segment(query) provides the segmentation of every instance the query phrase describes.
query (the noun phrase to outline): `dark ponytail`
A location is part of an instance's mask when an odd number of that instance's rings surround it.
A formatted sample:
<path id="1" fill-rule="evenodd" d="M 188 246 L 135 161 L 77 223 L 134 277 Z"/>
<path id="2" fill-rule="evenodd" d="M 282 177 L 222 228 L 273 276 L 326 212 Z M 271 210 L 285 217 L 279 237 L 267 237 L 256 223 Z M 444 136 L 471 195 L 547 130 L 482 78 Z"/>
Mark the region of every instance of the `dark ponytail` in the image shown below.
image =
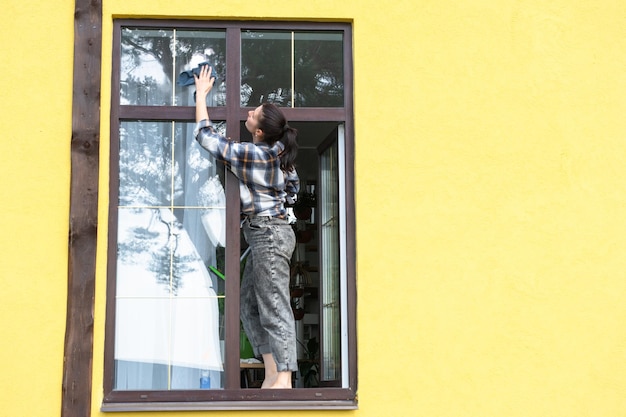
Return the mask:
<path id="1" fill-rule="evenodd" d="M 285 171 L 290 171 L 295 168 L 295 161 L 298 149 L 297 140 L 297 130 L 289 126 L 284 115 L 277 105 L 269 103 L 262 104 L 262 115 L 259 121 L 259 127 L 263 132 L 264 136 L 264 140 L 268 145 L 273 146 L 275 142 L 280 140 L 284 144 L 284 149 L 280 155 L 281 163 L 281 169 Z"/>

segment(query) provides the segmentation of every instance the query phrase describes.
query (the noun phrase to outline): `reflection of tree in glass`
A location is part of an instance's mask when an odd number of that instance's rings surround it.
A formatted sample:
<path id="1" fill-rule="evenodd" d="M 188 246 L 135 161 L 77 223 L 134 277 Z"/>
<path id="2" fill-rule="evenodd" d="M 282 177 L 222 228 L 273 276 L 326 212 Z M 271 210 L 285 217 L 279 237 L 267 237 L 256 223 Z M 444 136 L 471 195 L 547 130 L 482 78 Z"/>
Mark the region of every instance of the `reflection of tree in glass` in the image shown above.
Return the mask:
<path id="1" fill-rule="evenodd" d="M 121 46 L 122 50 L 121 85 L 121 97 L 123 103 L 142 104 L 154 104 L 167 105 L 169 96 L 162 88 L 171 85 L 171 77 L 173 61 L 170 47 L 171 31 L 159 30 L 140 30 L 125 28 L 122 31 L 122 39 Z"/>
<path id="2" fill-rule="evenodd" d="M 140 226 L 134 227 L 127 231 L 129 237 L 122 241 L 118 242 L 118 260 L 127 264 L 135 264 L 142 263 L 145 258 L 141 256 L 145 254 L 150 256 L 147 267 L 155 276 L 157 283 L 164 285 L 175 295 L 183 283 L 183 279 L 186 274 L 198 271 L 194 266 L 197 259 L 192 255 L 182 255 L 179 246 L 179 240 L 182 230 L 182 225 L 176 220 L 169 222 L 163 218 L 161 210 L 150 210 L 151 216 L 150 224 L 146 227 Z M 154 225 L 155 221 L 165 225 L 167 233 L 159 232 Z M 134 213 L 146 212 L 135 208 Z"/>
<path id="3" fill-rule="evenodd" d="M 184 276 L 189 273 L 195 272 L 198 270 L 193 266 L 196 259 L 193 255 L 181 255 L 179 249 L 179 238 L 183 227 L 178 222 L 170 223 L 164 220 L 159 215 L 159 220 L 167 227 L 168 231 L 169 241 L 153 253 L 149 268 L 156 274 L 157 282 L 168 287 L 173 295 L 177 295 L 178 289 L 182 286 Z"/>
<path id="4" fill-rule="evenodd" d="M 121 98 L 123 103 L 132 104 L 171 105 L 172 96 L 171 91 L 180 70 L 191 69 L 182 67 L 191 62 L 193 57 L 203 56 L 202 62 L 208 60 L 213 63 L 218 74 L 224 74 L 224 62 L 225 36 L 219 36 L 224 32 L 206 31 L 194 31 L 151 29 L 123 28 L 121 40 L 122 55 L 121 78 Z"/>
<path id="5" fill-rule="evenodd" d="M 218 74 L 225 76 L 225 39 L 219 31 L 200 31 L 124 28 L 122 34 L 121 101 L 126 104 L 172 105 L 171 90 L 177 76 L 186 64 L 197 63 L 199 55 L 215 65 Z M 245 106 L 255 106 L 267 101 L 286 106 L 292 106 L 292 32 L 280 31 L 246 31 L 241 46 L 241 103 Z M 295 53 L 294 57 L 295 71 L 295 106 L 334 107 L 343 106 L 343 53 L 342 38 L 340 34 L 295 32 Z M 225 96 L 222 90 L 216 89 L 215 102 L 211 105 L 225 105 Z M 175 100 L 185 100 L 181 95 Z"/>
<path id="6" fill-rule="evenodd" d="M 248 87 L 243 89 L 242 93 L 246 93 L 246 97 L 242 97 L 242 104 L 255 107 L 265 101 L 270 101 L 274 103 L 290 106 L 291 88 L 291 42 L 289 38 L 274 39 L 276 36 L 266 36 L 266 33 L 249 31 L 241 46 L 241 84 Z"/>
<path id="7" fill-rule="evenodd" d="M 192 256 L 183 256 L 178 249 L 178 241 L 182 226 L 179 220 L 171 216 L 163 217 L 167 206 L 182 193 L 182 178 L 178 169 L 179 165 L 172 157 L 169 123 L 145 122 L 123 122 L 120 133 L 120 147 L 119 170 L 120 174 L 119 197 L 120 205 L 140 208 L 126 208 L 132 212 L 138 214 L 146 213 L 149 222 L 148 226 L 144 224 L 129 228 L 126 240 L 118 242 L 118 256 L 123 262 L 135 264 L 145 262 L 148 269 L 153 272 L 157 282 L 166 285 L 175 295 L 186 273 L 194 271 Z M 167 234 L 156 226 L 160 224 L 166 225 Z M 150 260 L 141 257 L 142 254 L 149 255 Z M 170 181 L 173 174 L 175 181 Z"/>
<path id="8" fill-rule="evenodd" d="M 171 141 L 168 123 L 140 122 L 123 123 L 120 130 L 119 173 L 120 182 L 119 189 L 119 200 L 121 205 L 163 205 L 171 202 L 172 186 L 170 178 L 172 173 L 172 163 L 175 163 L 175 175 L 178 170 L 178 164 L 171 159 Z M 182 180 L 176 174 L 175 193 L 182 193 Z"/>
<path id="9" fill-rule="evenodd" d="M 248 31 L 242 43 L 242 105 L 255 106 L 267 101 L 286 106 L 291 106 L 292 72 L 291 32 L 258 32 Z M 295 106 L 336 107 L 343 105 L 343 49 L 340 35 L 334 40 L 320 39 L 303 40 L 307 38 L 296 33 L 294 57 L 295 71 Z"/>
<path id="10" fill-rule="evenodd" d="M 159 235 L 157 231 L 152 231 L 148 228 L 142 227 L 136 227 L 129 231 L 129 235 L 133 236 L 126 240 L 118 242 L 118 260 L 125 263 L 136 264 L 138 260 L 137 254 L 149 252 L 151 247 L 154 245 Z"/>
<path id="11" fill-rule="evenodd" d="M 301 40 L 295 42 L 295 72 L 296 106 L 337 107 L 343 106 L 343 56 L 342 43 L 335 41 L 330 42 L 314 40 L 307 41 Z"/>

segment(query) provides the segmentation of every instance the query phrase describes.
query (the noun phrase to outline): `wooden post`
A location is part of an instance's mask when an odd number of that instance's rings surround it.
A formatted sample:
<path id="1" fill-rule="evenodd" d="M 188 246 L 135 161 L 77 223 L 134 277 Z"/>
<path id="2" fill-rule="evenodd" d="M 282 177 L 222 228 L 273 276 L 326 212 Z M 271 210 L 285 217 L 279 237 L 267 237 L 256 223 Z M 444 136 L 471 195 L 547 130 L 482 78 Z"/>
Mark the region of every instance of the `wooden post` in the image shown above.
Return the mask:
<path id="1" fill-rule="evenodd" d="M 75 26 L 71 153 L 71 177 L 67 309 L 62 397 L 62 417 L 83 417 L 91 415 L 91 405 L 94 307 L 95 287 L 95 263 L 96 255 L 99 158 L 102 16 L 102 0 L 75 0 Z"/>

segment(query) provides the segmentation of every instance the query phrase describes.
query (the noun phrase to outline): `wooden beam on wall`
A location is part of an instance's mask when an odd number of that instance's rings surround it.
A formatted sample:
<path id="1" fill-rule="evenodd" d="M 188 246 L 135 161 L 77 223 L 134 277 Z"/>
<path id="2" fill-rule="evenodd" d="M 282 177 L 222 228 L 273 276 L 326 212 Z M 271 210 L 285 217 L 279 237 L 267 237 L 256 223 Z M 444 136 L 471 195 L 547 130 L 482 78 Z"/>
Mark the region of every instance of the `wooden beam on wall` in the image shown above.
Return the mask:
<path id="1" fill-rule="evenodd" d="M 62 390 L 62 417 L 83 417 L 91 415 L 92 366 L 93 360 L 93 336 L 95 285 L 95 268 L 96 254 L 99 157 L 101 57 L 102 49 L 102 0 L 75 0 L 73 98 L 72 113 L 71 165 L 68 285 L 64 364 Z"/>

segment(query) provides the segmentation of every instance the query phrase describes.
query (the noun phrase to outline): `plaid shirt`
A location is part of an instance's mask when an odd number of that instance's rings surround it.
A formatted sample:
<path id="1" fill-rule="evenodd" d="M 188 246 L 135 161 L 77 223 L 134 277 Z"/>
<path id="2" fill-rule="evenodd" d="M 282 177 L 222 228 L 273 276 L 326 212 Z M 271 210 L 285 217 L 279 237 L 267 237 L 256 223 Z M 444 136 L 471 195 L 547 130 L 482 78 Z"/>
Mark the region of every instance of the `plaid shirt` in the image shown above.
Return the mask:
<path id="1" fill-rule="evenodd" d="M 241 210 L 245 215 L 275 216 L 284 217 L 286 212 L 284 205 L 285 201 L 291 204 L 295 203 L 299 189 L 299 179 L 295 168 L 289 172 L 285 172 L 280 169 L 280 160 L 279 155 L 284 149 L 282 142 L 278 141 L 271 147 L 264 143 L 238 142 L 230 141 L 215 130 L 210 121 L 205 119 L 197 123 L 194 135 L 199 144 L 218 160 L 223 162 L 239 178 L 240 186 Z"/>

